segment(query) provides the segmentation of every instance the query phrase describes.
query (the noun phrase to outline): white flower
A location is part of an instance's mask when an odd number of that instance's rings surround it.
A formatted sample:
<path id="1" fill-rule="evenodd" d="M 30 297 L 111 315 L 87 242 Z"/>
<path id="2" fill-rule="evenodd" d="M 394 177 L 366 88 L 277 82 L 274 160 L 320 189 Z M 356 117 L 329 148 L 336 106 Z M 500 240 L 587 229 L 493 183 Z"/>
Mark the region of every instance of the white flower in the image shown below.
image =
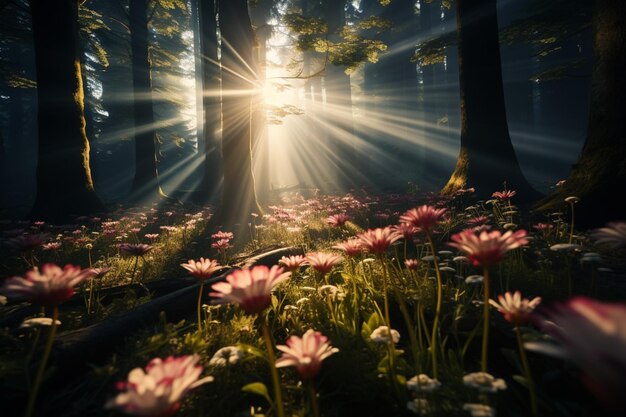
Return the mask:
<path id="1" fill-rule="evenodd" d="M 581 248 L 581 246 L 576 244 L 562 243 L 560 244 L 551 245 L 550 250 L 555 251 L 568 251 L 572 250 L 573 251 L 582 249 Z"/>
<path id="2" fill-rule="evenodd" d="M 320 287 L 318 291 L 321 296 L 327 296 L 339 301 L 343 300 L 345 297 L 345 293 L 342 288 L 332 285 L 324 285 Z"/>
<path id="3" fill-rule="evenodd" d="M 481 275 L 471 275 L 465 278 L 465 283 L 468 284 L 478 284 L 483 282 L 484 277 Z"/>
<path id="4" fill-rule="evenodd" d="M 495 409 L 483 404 L 467 403 L 463 405 L 463 409 L 468 412 L 474 417 L 495 417 L 496 414 Z"/>
<path id="5" fill-rule="evenodd" d="M 209 362 L 209 366 L 210 365 L 218 367 L 222 367 L 235 364 L 245 356 L 243 350 L 236 346 L 228 346 L 219 349 L 215 352 L 213 356 Z"/>
<path id="6" fill-rule="evenodd" d="M 591 263 L 589 264 L 598 263 L 602 263 L 602 258 L 600 254 L 593 252 L 588 252 L 583 254 L 579 262 L 580 262 L 581 266 L 583 264 Z"/>
<path id="7" fill-rule="evenodd" d="M 420 392 L 431 392 L 437 390 L 442 384 L 436 379 L 431 379 L 428 375 L 424 374 L 420 374 L 413 377 L 406 382 L 407 389 L 417 393 Z"/>
<path id="8" fill-rule="evenodd" d="M 416 414 L 423 415 L 427 415 L 429 412 L 429 404 L 427 400 L 425 399 L 414 399 L 411 401 L 407 402 L 407 409 Z"/>
<path id="9" fill-rule="evenodd" d="M 502 379 L 498 379 L 494 378 L 491 374 L 483 372 L 477 372 L 468 374 L 463 377 L 463 382 L 466 386 L 470 387 L 475 388 L 482 392 L 493 393 L 497 392 L 499 390 L 505 390 L 507 387 L 506 382 Z"/>
<path id="10" fill-rule="evenodd" d="M 43 317 L 39 317 L 37 318 L 33 318 L 25 320 L 21 323 L 20 328 L 43 327 L 52 325 L 52 318 Z M 56 320 L 56 325 L 61 325 L 61 321 L 60 320 Z"/>
<path id="11" fill-rule="evenodd" d="M 377 343 L 385 344 L 389 343 L 389 326 L 380 326 L 372 332 L 370 336 L 370 339 Z M 391 329 L 391 338 L 393 341 L 393 343 L 398 343 L 400 339 L 400 333 L 394 329 Z"/>

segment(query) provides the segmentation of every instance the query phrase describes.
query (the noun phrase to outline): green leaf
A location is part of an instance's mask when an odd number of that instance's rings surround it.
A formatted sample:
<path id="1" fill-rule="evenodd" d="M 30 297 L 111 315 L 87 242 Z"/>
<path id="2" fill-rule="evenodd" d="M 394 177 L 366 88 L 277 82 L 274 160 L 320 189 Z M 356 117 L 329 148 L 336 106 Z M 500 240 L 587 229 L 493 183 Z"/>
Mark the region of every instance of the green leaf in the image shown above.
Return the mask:
<path id="1" fill-rule="evenodd" d="M 520 375 L 512 375 L 512 378 L 517 382 L 523 386 L 527 388 L 528 388 L 528 384 L 527 383 L 526 378 Z"/>
<path id="2" fill-rule="evenodd" d="M 241 391 L 244 392 L 253 394 L 264 397 L 271 404 L 271 399 L 267 388 L 265 384 L 261 382 L 254 382 L 246 385 L 241 388 Z"/>
<path id="3" fill-rule="evenodd" d="M 380 318 L 376 312 L 373 312 L 370 316 L 366 323 L 363 323 L 361 333 L 363 340 L 368 341 L 371 334 L 375 329 L 379 327 L 380 323 Z"/>
<path id="4" fill-rule="evenodd" d="M 263 360 L 267 360 L 266 353 L 261 350 L 251 345 L 240 343 L 236 345 L 242 349 L 245 353 L 250 354 L 256 357 L 263 359 Z"/>

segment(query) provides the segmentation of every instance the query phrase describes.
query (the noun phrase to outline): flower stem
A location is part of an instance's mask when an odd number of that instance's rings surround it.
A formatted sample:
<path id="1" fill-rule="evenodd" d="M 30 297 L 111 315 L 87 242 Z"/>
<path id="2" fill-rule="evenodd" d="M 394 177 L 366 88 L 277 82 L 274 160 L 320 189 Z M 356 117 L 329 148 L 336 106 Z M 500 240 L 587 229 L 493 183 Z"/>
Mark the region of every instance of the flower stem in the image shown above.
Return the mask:
<path id="1" fill-rule="evenodd" d="M 517 340 L 520 356 L 522 363 L 523 369 L 528 387 L 530 395 L 531 407 L 532 415 L 536 417 L 538 413 L 536 395 L 534 383 L 530 369 L 527 356 L 525 350 L 523 346 L 523 341 L 521 333 L 519 326 L 516 326 L 515 329 Z"/>
<path id="2" fill-rule="evenodd" d="M 310 402 L 310 406 L 312 411 L 313 417 L 320 417 L 319 405 L 315 388 L 314 383 L 313 381 L 309 381 L 307 384 L 307 390 L 309 394 Z"/>
<path id="3" fill-rule="evenodd" d="M 268 324 L 266 319 L 261 316 L 263 335 L 266 346 L 274 391 L 274 398 L 277 417 L 285 417 L 279 374 L 275 365 L 276 359 L 274 351 L 274 347 L 270 333 Z"/>
<path id="4" fill-rule="evenodd" d="M 489 322 L 490 307 L 489 303 L 490 295 L 490 290 L 489 271 L 487 267 L 484 267 L 483 272 L 483 289 L 484 295 L 483 318 L 483 329 L 481 363 L 481 371 L 487 373 L 488 354 Z"/>
<path id="5" fill-rule="evenodd" d="M 138 256 L 135 256 L 135 258 L 133 268 L 131 274 L 131 282 L 129 283 L 133 284 L 135 279 L 135 275 L 138 264 Z"/>
<path id="6" fill-rule="evenodd" d="M 384 307 L 384 315 L 385 323 L 388 329 L 389 335 L 389 340 L 388 344 L 389 348 L 389 364 L 392 375 L 394 372 L 394 362 L 395 357 L 394 348 L 394 344 L 391 332 L 390 311 L 389 307 L 388 292 L 388 284 L 387 269 L 386 264 L 382 256 L 378 259 L 380 259 L 383 269 L 383 285 Z"/>
<path id="7" fill-rule="evenodd" d="M 410 317 L 405 300 L 404 300 L 403 296 L 396 286 L 394 288 L 395 292 L 402 315 L 404 319 L 408 334 L 411 347 L 415 371 L 419 373 L 418 371 L 420 367 L 419 358 L 419 351 L 416 333 L 414 324 Z"/>
<path id="8" fill-rule="evenodd" d="M 197 311 L 198 329 L 199 333 L 202 333 L 202 327 L 201 308 L 202 294 L 204 286 L 204 281 L 201 281 L 199 291 L 197 303 Z"/>
<path id="9" fill-rule="evenodd" d="M 571 220 L 570 229 L 569 244 L 572 244 L 574 232 L 575 218 L 575 216 L 574 203 L 570 203 L 571 207 Z"/>
<path id="10" fill-rule="evenodd" d="M 437 337 L 442 304 L 442 286 L 441 275 L 437 259 L 435 247 L 432 238 L 428 232 L 427 237 L 433 256 L 437 282 L 437 297 L 435 315 L 431 337 L 431 347 L 430 345 L 432 359 L 433 371 L 433 377 L 438 380 L 437 352 Z"/>
<path id="11" fill-rule="evenodd" d="M 56 334 L 58 317 L 59 316 L 58 305 L 53 308 L 52 323 L 41 361 L 29 397 L 25 414 L 25 417 L 31 417 L 33 413 L 39 389 L 41 385 L 46 367 L 52 348 L 54 339 Z"/>
<path id="12" fill-rule="evenodd" d="M 383 285 L 384 307 L 385 323 L 388 330 L 389 339 L 387 344 L 388 348 L 390 377 L 391 377 L 393 386 L 397 396 L 400 398 L 401 392 L 396 375 L 395 362 L 395 347 L 392 335 L 392 329 L 391 325 L 388 295 L 388 275 L 387 266 L 384 258 L 381 254 L 379 258 L 383 268 Z"/>

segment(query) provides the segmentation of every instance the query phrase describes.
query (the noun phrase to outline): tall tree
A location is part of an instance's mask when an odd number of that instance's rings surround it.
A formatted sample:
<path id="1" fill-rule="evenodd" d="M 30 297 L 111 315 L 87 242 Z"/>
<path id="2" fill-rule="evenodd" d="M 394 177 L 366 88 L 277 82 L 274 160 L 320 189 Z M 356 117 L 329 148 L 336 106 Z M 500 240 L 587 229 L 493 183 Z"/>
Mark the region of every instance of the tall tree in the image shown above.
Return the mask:
<path id="1" fill-rule="evenodd" d="M 90 169 L 89 141 L 85 133 L 84 98 L 79 55 L 78 28 L 78 1 L 68 0 L 51 2 L 46 0 L 32 0 L 30 3 L 32 16 L 37 78 L 39 140 L 37 174 L 37 197 L 31 214 L 33 218 L 40 218 L 58 221 L 67 220 L 71 214 L 86 214 L 102 209 L 101 203 L 95 192 Z"/>
<path id="2" fill-rule="evenodd" d="M 224 168 L 223 199 L 218 219 L 227 224 L 244 223 L 249 217 L 251 212 L 261 212 L 256 196 L 252 162 L 252 142 L 251 107 L 259 88 L 257 73 L 257 65 L 253 51 L 256 43 L 246 0 L 219 0 L 219 20 L 221 37 L 222 81 L 222 151 Z"/>
<path id="3" fill-rule="evenodd" d="M 576 196 L 581 199 L 576 208 L 578 226 L 589 227 L 601 225 L 607 221 L 624 219 L 624 206 L 615 196 L 626 186 L 626 119 L 623 114 L 626 103 L 626 79 L 623 75 L 623 70 L 626 66 L 626 9 L 620 0 L 595 0 L 593 12 L 593 59 L 591 103 L 587 136 L 579 158 L 566 181 L 559 191 L 543 200 L 538 206 L 540 211 L 552 210 L 562 205 L 565 197 Z"/>
<path id="4" fill-rule="evenodd" d="M 518 194 L 518 201 L 530 201 L 537 198 L 538 194 L 530 185 L 522 174 L 509 134 L 505 110 L 498 32 L 496 0 L 456 0 L 457 16 L 458 56 L 461 102 L 461 146 L 455 170 L 442 192 L 449 194 L 466 187 L 476 187 L 479 196 L 488 197 L 493 191 L 501 189 L 506 182 L 507 188 L 516 190 Z"/>
<path id="5" fill-rule="evenodd" d="M 219 132 L 221 125 L 221 106 L 219 94 L 221 86 L 218 52 L 217 21 L 217 5 L 216 0 L 198 0 L 200 20 L 200 36 L 202 79 L 202 98 L 203 116 L 202 125 L 204 154 L 205 160 L 201 189 L 205 192 L 207 197 L 215 196 L 220 190 L 223 169 L 222 160 L 221 138 Z"/>
<path id="6" fill-rule="evenodd" d="M 253 106 L 252 117 L 252 140 L 253 158 L 255 165 L 254 170 L 257 175 L 256 186 L 256 192 L 261 202 L 265 202 L 269 198 L 271 186 L 270 181 L 270 162 L 268 134 L 265 106 L 263 101 L 263 97 L 259 94 L 257 103 Z M 274 0 L 257 0 L 254 5 L 250 10 L 250 15 L 257 43 L 258 75 L 261 83 L 266 83 L 266 78 L 267 44 L 272 34 L 273 29 L 269 22 L 273 8 Z"/>
<path id="7" fill-rule="evenodd" d="M 131 39 L 131 60 L 134 98 L 133 102 L 135 153 L 135 173 L 131 191 L 131 199 L 154 199 L 162 195 L 158 180 L 157 167 L 157 160 L 156 137 L 153 107 L 150 58 L 149 51 L 148 6 L 149 0 L 131 0 L 129 4 L 129 24 Z"/>

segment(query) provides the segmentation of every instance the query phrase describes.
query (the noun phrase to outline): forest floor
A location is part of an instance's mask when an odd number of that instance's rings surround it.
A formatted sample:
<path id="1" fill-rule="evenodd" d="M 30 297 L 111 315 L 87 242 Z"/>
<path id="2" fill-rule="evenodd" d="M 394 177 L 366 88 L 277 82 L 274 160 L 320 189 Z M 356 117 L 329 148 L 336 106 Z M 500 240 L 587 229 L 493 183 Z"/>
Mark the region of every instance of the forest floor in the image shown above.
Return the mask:
<path id="1" fill-rule="evenodd" d="M 538 217 L 517 209 L 514 194 L 477 202 L 468 191 L 451 197 L 404 195 L 355 195 L 302 197 L 299 193 L 285 194 L 263 214 L 254 212 L 235 230 L 209 229 L 212 208 L 171 205 L 114 209 L 102 215 L 77 218 L 71 224 L 55 225 L 37 221 L 1 220 L 2 250 L 0 264 L 0 342 L 0 399 L 6 416 L 22 415 L 35 385 L 42 383 L 32 416 L 118 416 L 120 411 L 104 405 L 129 386 L 120 384 L 135 367 L 143 368 L 154 358 L 197 354 L 204 374 L 215 378 L 172 403 L 169 409 L 151 415 L 210 416 L 312 415 L 335 416 L 483 415 L 520 416 L 585 416 L 602 406 L 615 413 L 615 403 L 590 395 L 589 380 L 604 388 L 605 374 L 596 376 L 576 354 L 571 361 L 545 354 L 568 349 L 568 344 L 545 325 L 581 300 L 601 309 L 626 300 L 626 250 L 614 241 L 603 244 L 597 232 L 579 232 L 568 220 L 575 205 L 564 202 L 563 210 Z M 259 313 L 234 304 L 217 304 L 214 285 L 238 269 L 249 270 L 256 265 L 280 265 L 292 275 L 277 287 Z M 41 308 L 33 298 L 7 292 L 8 277 L 28 275 L 36 268 L 46 276 L 46 264 L 73 265 L 92 271 L 63 302 Z M 273 374 L 274 349 L 292 336 L 302 336 L 309 328 L 321 332 L 337 350 L 327 357 L 314 377 L 303 376 L 301 368 L 281 368 Z M 626 348 L 626 335 L 608 336 L 572 312 L 580 321 L 557 323 L 572 338 L 589 338 L 591 354 L 600 362 L 608 349 Z M 467 228 L 473 236 L 501 236 L 519 240 L 489 262 L 480 264 L 469 250 L 453 245 Z M 540 306 L 515 324 L 495 307 L 484 309 L 486 279 L 491 287 L 486 297 L 496 300 L 507 292 L 521 291 L 524 298 L 542 297 Z M 220 264 L 202 277 L 182 265 L 204 257 Z M 494 380 L 471 382 L 487 362 Z M 60 326 L 36 318 L 50 317 L 58 304 Z M 49 361 L 45 361 L 46 339 L 56 331 Z M 413 207 L 431 209 L 430 223 Z M 608 317 L 626 321 L 626 307 L 619 314 Z M 284 411 L 276 405 L 277 391 L 281 392 Z M 126 408 L 129 414 L 140 414 L 141 408 Z M 261 330 L 267 324 L 271 345 Z M 390 338 L 386 322 L 398 333 Z M 484 342 L 486 310 L 489 334 Z M 232 347 L 231 356 L 224 356 L 224 347 Z M 39 369 L 47 369 L 38 382 Z M 518 341 L 528 343 L 520 351 Z"/>

